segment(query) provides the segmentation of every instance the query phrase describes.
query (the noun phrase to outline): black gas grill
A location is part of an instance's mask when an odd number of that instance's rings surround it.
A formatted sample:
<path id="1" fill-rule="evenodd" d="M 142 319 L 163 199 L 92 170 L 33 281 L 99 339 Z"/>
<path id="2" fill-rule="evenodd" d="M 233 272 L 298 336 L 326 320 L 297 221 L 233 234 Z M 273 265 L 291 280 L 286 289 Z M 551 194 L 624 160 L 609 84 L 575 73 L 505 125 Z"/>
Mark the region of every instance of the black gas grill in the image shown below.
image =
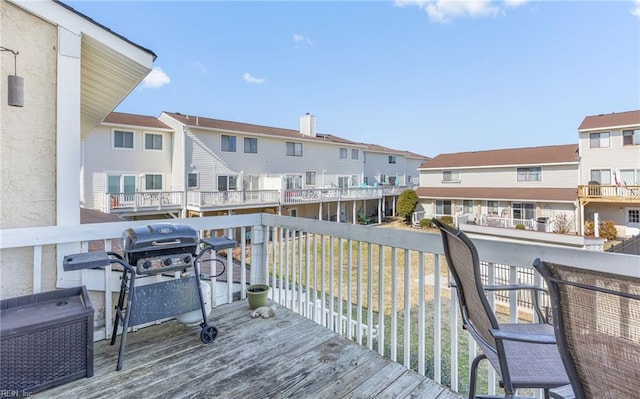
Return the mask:
<path id="1" fill-rule="evenodd" d="M 157 223 L 127 229 L 123 232 L 121 248 L 123 252 L 123 256 L 113 252 L 92 252 L 69 255 L 64 257 L 64 269 L 68 271 L 107 266 L 112 263 L 118 263 L 123 267 L 120 290 L 111 339 L 111 346 L 115 343 L 118 329 L 122 324 L 122 333 L 116 370 L 121 370 L 127 334 L 129 327 L 167 318 L 200 309 L 203 317 L 201 339 L 203 343 L 211 343 L 216 338 L 218 331 L 216 327 L 208 324 L 200 283 L 200 261 L 204 253 L 235 247 L 236 241 L 222 237 L 199 239 L 196 231 L 191 226 L 167 223 Z M 189 277 L 169 278 L 163 281 L 142 285 L 136 285 L 136 279 L 163 274 L 173 276 L 170 272 L 185 271 L 192 268 L 194 272 Z"/>
<path id="2" fill-rule="evenodd" d="M 160 223 L 126 229 L 122 236 L 122 248 L 125 260 L 131 265 L 135 267 L 138 274 L 153 274 L 185 269 L 193 267 L 199 241 L 196 231 L 189 226 L 165 223 Z"/>

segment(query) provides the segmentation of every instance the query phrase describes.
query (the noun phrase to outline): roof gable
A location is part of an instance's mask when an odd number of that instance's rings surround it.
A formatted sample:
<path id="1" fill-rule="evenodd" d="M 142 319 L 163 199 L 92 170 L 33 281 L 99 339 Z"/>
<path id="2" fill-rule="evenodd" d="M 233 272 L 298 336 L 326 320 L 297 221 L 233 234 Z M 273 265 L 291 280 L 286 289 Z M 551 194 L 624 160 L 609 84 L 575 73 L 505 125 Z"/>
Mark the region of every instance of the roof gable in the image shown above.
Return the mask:
<path id="1" fill-rule="evenodd" d="M 615 113 L 594 115 L 585 117 L 585 118 L 578 128 L 579 131 L 586 130 L 601 129 L 612 128 L 635 125 L 640 125 L 640 110 L 634 110 L 636 111 L 631 111 Z"/>
<path id="2" fill-rule="evenodd" d="M 164 129 L 168 129 L 172 130 L 170 127 L 159 120 L 155 117 L 143 115 L 129 114 L 128 113 L 112 112 L 104 119 L 103 123 L 109 124 L 124 125 L 145 127 L 154 128 Z"/>

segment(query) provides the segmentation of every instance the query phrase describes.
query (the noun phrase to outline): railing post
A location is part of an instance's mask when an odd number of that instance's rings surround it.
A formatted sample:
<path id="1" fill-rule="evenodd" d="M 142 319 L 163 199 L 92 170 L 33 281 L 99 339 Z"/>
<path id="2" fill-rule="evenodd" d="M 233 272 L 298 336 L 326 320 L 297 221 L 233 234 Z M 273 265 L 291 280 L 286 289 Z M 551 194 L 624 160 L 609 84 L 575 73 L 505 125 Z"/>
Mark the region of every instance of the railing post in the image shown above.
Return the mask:
<path id="1" fill-rule="evenodd" d="M 252 275 L 251 277 L 252 283 L 267 283 L 267 268 L 268 240 L 265 240 L 265 225 L 252 225 L 251 248 L 251 264 L 257 266 L 256 268 L 252 268 Z"/>

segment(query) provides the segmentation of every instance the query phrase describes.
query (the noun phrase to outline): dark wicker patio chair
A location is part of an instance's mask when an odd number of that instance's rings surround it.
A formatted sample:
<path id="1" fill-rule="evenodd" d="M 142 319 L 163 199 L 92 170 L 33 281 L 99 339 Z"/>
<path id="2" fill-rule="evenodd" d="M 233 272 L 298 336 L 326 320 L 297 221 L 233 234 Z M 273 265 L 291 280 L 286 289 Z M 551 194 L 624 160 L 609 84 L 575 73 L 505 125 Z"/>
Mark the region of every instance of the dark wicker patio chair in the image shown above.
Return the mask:
<path id="1" fill-rule="evenodd" d="M 576 398 L 613 398 L 640 398 L 640 278 L 595 271 L 546 262 L 536 259 L 533 264 L 546 281 L 551 299 L 553 318 L 558 345 Z"/>
<path id="2" fill-rule="evenodd" d="M 477 251 L 471 240 L 462 232 L 447 225 L 436 219 L 431 221 L 440 229 L 443 241 L 444 251 L 450 271 L 455 281 L 462 318 L 463 326 L 475 340 L 483 352 L 473 360 L 470 372 L 469 399 L 476 398 L 476 379 L 479 362 L 483 359 L 487 359 L 498 374 L 507 399 L 515 398 L 517 390 L 523 388 L 539 388 L 544 390 L 545 397 L 549 399 L 549 389 L 569 384 L 569 380 L 564 369 L 555 340 L 554 331 L 552 325 L 541 323 L 498 323 L 485 293 L 490 290 L 530 289 L 536 291 L 540 287 L 516 285 L 488 287 L 482 285 L 480 263 Z M 539 318 L 545 320 L 540 309 L 536 306 Z"/>

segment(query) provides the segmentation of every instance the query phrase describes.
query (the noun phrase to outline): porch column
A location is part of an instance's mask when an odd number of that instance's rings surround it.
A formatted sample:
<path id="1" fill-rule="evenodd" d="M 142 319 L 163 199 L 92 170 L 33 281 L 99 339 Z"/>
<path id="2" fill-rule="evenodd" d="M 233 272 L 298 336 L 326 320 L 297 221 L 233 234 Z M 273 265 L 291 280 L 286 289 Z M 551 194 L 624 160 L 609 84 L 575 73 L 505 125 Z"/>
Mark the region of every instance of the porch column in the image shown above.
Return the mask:
<path id="1" fill-rule="evenodd" d="M 267 259 L 268 249 L 268 240 L 265 240 L 265 225 L 255 225 L 251 227 L 251 264 L 257 266 L 251 269 L 251 284 L 267 284 L 268 282 L 267 274 L 268 266 Z"/>
<path id="2" fill-rule="evenodd" d="M 355 200 L 353 201 L 352 212 L 352 223 L 355 224 L 357 223 L 357 200 Z"/>

